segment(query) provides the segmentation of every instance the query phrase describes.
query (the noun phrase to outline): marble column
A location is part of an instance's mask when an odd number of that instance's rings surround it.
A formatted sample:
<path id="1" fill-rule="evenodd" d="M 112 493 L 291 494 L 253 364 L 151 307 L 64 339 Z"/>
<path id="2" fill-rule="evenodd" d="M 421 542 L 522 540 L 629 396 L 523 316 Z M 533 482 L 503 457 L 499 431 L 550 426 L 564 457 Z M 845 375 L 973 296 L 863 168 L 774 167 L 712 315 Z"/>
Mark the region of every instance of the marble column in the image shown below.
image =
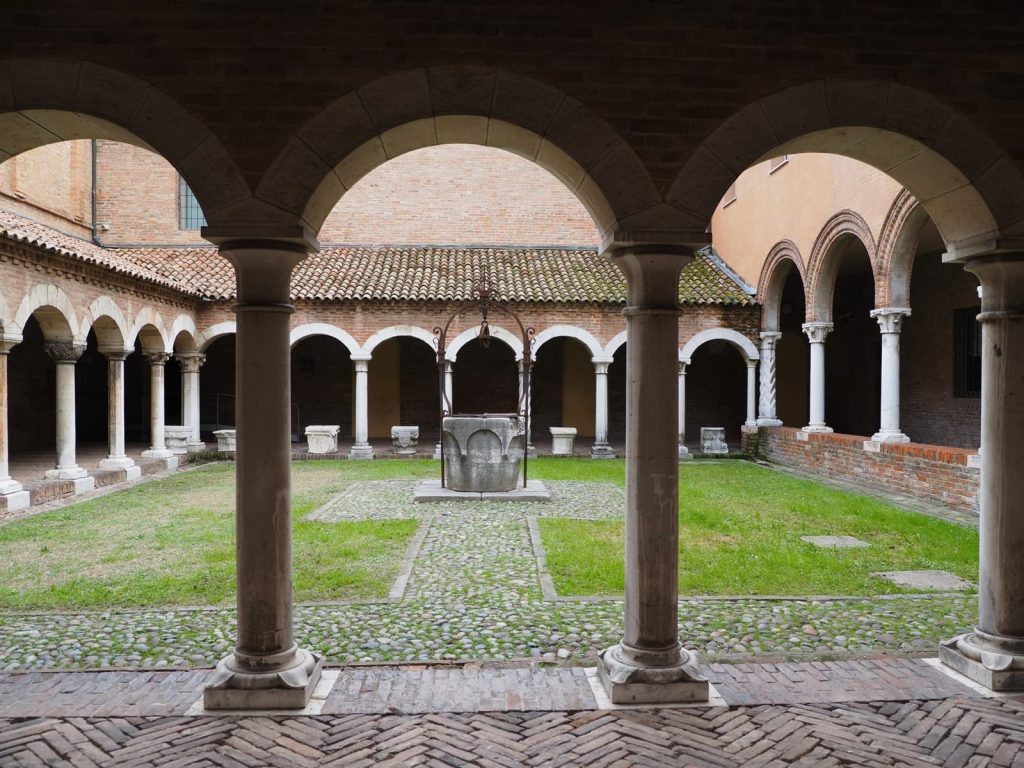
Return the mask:
<path id="1" fill-rule="evenodd" d="M 220 253 L 234 266 L 238 288 L 236 352 L 236 499 L 237 639 L 234 651 L 219 664 L 203 695 L 207 709 L 295 709 L 305 707 L 321 674 L 323 660 L 297 646 L 293 638 L 292 591 L 292 533 L 290 479 L 290 358 L 289 325 L 291 312 L 289 289 L 291 271 L 308 253 L 313 244 L 263 240 L 220 242 Z"/>
<path id="2" fill-rule="evenodd" d="M 763 332 L 759 335 L 761 339 L 759 411 L 757 422 L 758 426 L 782 426 L 782 421 L 777 418 L 776 380 L 776 349 L 778 341 L 783 335 L 779 332 Z"/>
<path id="3" fill-rule="evenodd" d="M 594 357 L 592 361 L 595 368 L 595 437 L 591 452 L 592 459 L 615 458 L 615 452 L 608 442 L 608 421 L 609 417 L 608 394 L 608 371 L 611 360 Z"/>
<path id="4" fill-rule="evenodd" d="M 30 493 L 24 490 L 22 484 L 12 479 L 9 470 L 8 400 L 8 356 L 11 348 L 20 342 L 20 338 L 0 338 L 0 500 L 2 504 L 0 508 L 8 512 L 12 512 L 27 508 L 30 504 Z"/>
<path id="5" fill-rule="evenodd" d="M 187 442 L 188 452 L 199 452 L 205 450 L 205 443 L 201 440 L 200 429 L 200 370 L 206 358 L 204 354 L 195 352 L 177 354 L 176 357 L 181 367 L 182 383 L 182 420 L 184 425 L 190 427 L 190 436 Z"/>
<path id="6" fill-rule="evenodd" d="M 685 434 L 686 374 L 687 368 L 691 361 L 689 360 L 681 360 L 678 364 L 678 382 L 677 386 L 678 410 L 678 455 L 680 459 L 690 459 L 692 457 L 685 444 Z"/>
<path id="7" fill-rule="evenodd" d="M 983 288 L 980 321 L 982 327 L 981 462 L 979 497 L 980 572 L 978 581 L 979 619 L 974 631 L 949 640 L 940 646 L 941 661 L 992 690 L 1024 690 L 1024 558 L 1020 557 L 1024 549 L 1024 424 L 1024 252 L 984 257 L 968 262 L 966 269 L 978 277 Z"/>
<path id="8" fill-rule="evenodd" d="M 803 428 L 803 432 L 821 432 L 828 433 L 834 431 L 825 423 L 825 341 L 833 327 L 832 323 L 816 322 L 803 324 L 802 328 L 810 343 L 810 385 L 809 424 Z"/>
<path id="9" fill-rule="evenodd" d="M 142 452 L 141 457 L 167 459 L 174 455 L 166 448 L 165 437 L 165 403 L 164 382 L 165 364 L 170 357 L 169 353 L 156 351 L 152 352 L 147 351 L 142 353 L 150 367 L 150 419 L 151 447 L 147 450 Z"/>
<path id="10" fill-rule="evenodd" d="M 368 441 L 368 368 L 370 357 L 352 356 L 355 369 L 355 406 L 354 433 L 355 442 L 349 453 L 349 459 L 358 460 L 374 459 L 374 451 Z"/>
<path id="11" fill-rule="evenodd" d="M 627 277 L 627 399 L 624 634 L 620 643 L 600 653 L 598 675 L 614 703 L 652 703 L 676 701 L 707 701 L 709 684 L 699 671 L 696 655 L 681 646 L 678 630 L 679 487 L 677 401 L 678 373 L 678 283 L 680 270 L 693 256 L 682 248 L 650 246 L 640 247 L 625 246 L 609 250 L 611 257 Z"/>
<path id="12" fill-rule="evenodd" d="M 109 470 L 125 470 L 129 479 L 137 479 L 141 474 L 141 468 L 137 467 L 132 459 L 125 455 L 125 427 L 124 368 L 126 357 L 134 351 L 129 348 L 105 349 L 101 347 L 100 351 L 107 359 L 107 386 L 108 400 L 107 413 L 108 455 L 100 463 L 99 468 Z"/>
<path id="13" fill-rule="evenodd" d="M 89 479 L 86 470 L 76 464 L 76 414 L 75 365 L 85 350 L 85 346 L 66 342 L 50 342 L 45 345 L 46 353 L 54 360 L 56 367 L 56 435 L 57 461 L 54 469 L 48 470 L 45 474 L 47 478 L 78 481 Z"/>
<path id="14" fill-rule="evenodd" d="M 875 318 L 879 325 L 881 334 L 881 373 L 880 430 L 871 437 L 872 441 L 886 443 L 909 443 L 911 439 L 900 430 L 900 333 L 903 320 L 911 314 L 910 308 L 883 308 L 870 311 L 870 315 Z"/>
<path id="15" fill-rule="evenodd" d="M 747 372 L 746 403 L 747 412 L 746 417 L 745 426 L 751 427 L 757 425 L 756 399 L 757 393 L 757 380 L 756 371 L 758 360 L 746 360 Z"/>

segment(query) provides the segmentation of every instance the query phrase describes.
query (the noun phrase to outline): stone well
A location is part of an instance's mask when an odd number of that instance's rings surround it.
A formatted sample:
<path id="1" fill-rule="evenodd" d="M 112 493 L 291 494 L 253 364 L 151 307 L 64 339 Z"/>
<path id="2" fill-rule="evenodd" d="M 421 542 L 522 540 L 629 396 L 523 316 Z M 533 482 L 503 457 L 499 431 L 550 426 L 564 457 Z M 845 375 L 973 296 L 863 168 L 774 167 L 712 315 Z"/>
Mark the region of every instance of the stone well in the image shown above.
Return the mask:
<path id="1" fill-rule="evenodd" d="M 519 416 L 492 416 L 486 414 L 479 416 L 450 416 L 444 418 L 442 431 L 447 485 L 452 490 L 474 492 L 505 492 L 514 490 L 518 483 L 520 462 L 524 455 L 525 441 L 525 424 Z"/>

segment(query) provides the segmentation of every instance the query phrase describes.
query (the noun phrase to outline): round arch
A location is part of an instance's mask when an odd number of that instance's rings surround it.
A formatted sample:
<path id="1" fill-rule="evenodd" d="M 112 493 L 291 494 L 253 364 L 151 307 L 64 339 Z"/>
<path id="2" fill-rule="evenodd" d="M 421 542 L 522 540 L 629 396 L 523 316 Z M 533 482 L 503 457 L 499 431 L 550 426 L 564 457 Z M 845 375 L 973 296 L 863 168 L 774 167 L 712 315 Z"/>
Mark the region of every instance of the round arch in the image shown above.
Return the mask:
<path id="1" fill-rule="evenodd" d="M 301 341 L 312 336 L 322 335 L 332 338 L 340 342 L 353 357 L 359 355 L 363 352 L 353 337 L 341 328 L 325 323 L 310 323 L 293 328 L 290 333 L 290 347 L 293 348 Z"/>
<path id="2" fill-rule="evenodd" d="M 251 198 L 249 186 L 220 140 L 198 118 L 151 84 L 112 68 L 84 61 L 18 58 L 0 62 L 0 92 L 11 95 L 10 104 L 0 111 L 0 162 L 28 150 L 51 143 L 79 139 L 108 139 L 132 144 L 160 154 L 182 174 L 197 197 L 210 223 L 217 223 L 221 211 L 231 210 Z"/>
<path id="3" fill-rule="evenodd" d="M 885 218 L 879 239 L 877 259 L 879 266 L 876 288 L 876 307 L 910 307 L 910 284 L 914 258 L 921 229 L 928 220 L 927 210 L 905 188 L 895 199 Z"/>
<path id="4" fill-rule="evenodd" d="M 175 352 L 193 352 L 198 350 L 198 333 L 193 318 L 187 315 L 181 314 L 176 317 L 172 323 L 168 335 Z M 180 339 L 185 339 L 184 348 L 179 343 Z"/>
<path id="5" fill-rule="evenodd" d="M 969 119 L 925 91 L 889 81 L 839 78 L 813 81 L 777 91 L 743 107 L 718 126 L 688 158 L 669 190 L 667 202 L 707 223 L 731 183 L 749 166 L 774 156 L 804 152 L 834 153 L 860 160 L 890 175 L 921 201 L 952 255 L 960 257 L 991 249 L 1002 239 L 1024 234 L 1024 175 L 1004 149 Z"/>
<path id="6" fill-rule="evenodd" d="M 758 284 L 758 297 L 762 304 L 762 331 L 779 331 L 780 315 L 784 286 L 791 270 L 795 269 L 799 277 L 806 300 L 807 286 L 806 270 L 803 259 L 796 245 L 791 240 L 783 240 L 773 246 L 763 264 Z"/>
<path id="7" fill-rule="evenodd" d="M 808 322 L 830 322 L 835 285 L 840 265 L 839 250 L 836 246 L 844 239 L 854 237 L 865 247 L 876 286 L 879 272 L 874 239 L 867 223 L 860 214 L 850 210 L 843 210 L 832 216 L 822 228 L 815 240 L 809 259 L 809 279 L 804 283 Z"/>
<path id="8" fill-rule="evenodd" d="M 377 346 L 387 340 L 398 337 L 411 337 L 421 340 L 433 350 L 435 339 L 433 334 L 422 328 L 410 325 L 396 325 L 376 331 L 362 346 L 362 352 L 370 355 Z"/>
<path id="9" fill-rule="evenodd" d="M 132 347 L 138 339 L 146 351 L 154 351 L 171 352 L 173 340 L 169 337 L 161 315 L 151 307 L 145 307 L 138 313 L 127 341 Z"/>
<path id="10" fill-rule="evenodd" d="M 501 326 L 490 324 L 490 336 L 507 344 L 512 350 L 517 360 L 522 360 L 522 339 Z M 448 361 L 454 363 L 460 350 L 468 343 L 477 337 L 479 330 L 476 326 L 463 331 L 447 346 L 446 355 Z"/>
<path id="11" fill-rule="evenodd" d="M 590 352 L 592 357 L 602 358 L 605 352 L 599 341 L 587 330 L 574 326 L 560 324 L 546 328 L 535 336 L 533 351 L 535 355 L 545 343 L 553 339 L 561 337 L 575 339 L 584 345 Z"/>
<path id="12" fill-rule="evenodd" d="M 99 344 L 104 347 L 124 347 L 129 337 L 130 332 L 128 323 L 121 310 L 112 298 L 108 296 L 100 296 L 92 302 L 81 321 L 82 335 L 87 335 L 90 329 L 95 331 Z"/>
<path id="13" fill-rule="evenodd" d="M 747 361 L 759 361 L 759 353 L 756 346 L 746 337 L 734 329 L 726 328 L 711 328 L 700 331 L 690 338 L 679 352 L 679 362 L 688 362 L 692 359 L 694 352 L 702 345 L 710 341 L 717 340 L 725 341 L 737 348 Z"/>
<path id="14" fill-rule="evenodd" d="M 301 218 L 317 232 L 331 209 L 351 186 L 372 169 L 403 153 L 429 146 L 451 143 L 479 144 L 509 151 L 537 163 L 561 180 L 581 201 L 605 236 L 619 228 L 653 225 L 652 217 L 665 231 L 680 230 L 667 222 L 679 213 L 662 204 L 662 199 L 646 168 L 631 146 L 607 123 L 581 104 L 550 85 L 518 74 L 477 66 L 439 66 L 399 72 L 369 83 L 337 99 L 297 131 L 265 173 L 255 190 L 257 198 Z"/>
<path id="15" fill-rule="evenodd" d="M 619 348 L 627 342 L 627 331 L 622 331 L 614 336 L 605 346 L 601 355 L 606 359 L 611 360 Z"/>
<path id="16" fill-rule="evenodd" d="M 204 352 L 216 341 L 221 338 L 228 335 L 233 335 L 237 333 L 237 325 L 236 321 L 225 321 L 209 327 L 197 335 L 197 340 L 199 351 Z"/>
<path id="17" fill-rule="evenodd" d="M 12 332 L 21 336 L 26 323 L 31 316 L 36 315 L 46 340 L 85 343 L 85 335 L 80 333 L 75 311 L 67 294 L 60 287 L 50 284 L 34 285 L 26 294 L 22 300 L 15 315 Z"/>

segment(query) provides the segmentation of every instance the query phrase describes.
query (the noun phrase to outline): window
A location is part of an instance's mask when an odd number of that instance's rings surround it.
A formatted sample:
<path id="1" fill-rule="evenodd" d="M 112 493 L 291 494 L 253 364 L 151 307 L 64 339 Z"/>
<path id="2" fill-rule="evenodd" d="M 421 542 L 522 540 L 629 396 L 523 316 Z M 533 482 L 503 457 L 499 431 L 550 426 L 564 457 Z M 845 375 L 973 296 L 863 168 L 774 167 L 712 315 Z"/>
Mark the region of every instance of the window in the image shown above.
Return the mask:
<path id="1" fill-rule="evenodd" d="M 788 154 L 770 159 L 770 166 L 769 173 L 771 174 L 788 163 L 789 161 L 789 155 Z"/>
<path id="2" fill-rule="evenodd" d="M 953 396 L 959 398 L 979 398 L 981 394 L 981 327 L 976 318 L 980 311 L 980 306 L 954 310 L 954 368 L 953 372 L 954 390 Z"/>
<path id="3" fill-rule="evenodd" d="M 180 230 L 197 230 L 207 224 L 204 214 L 195 195 L 184 179 L 179 176 L 178 200 L 179 204 L 178 217 Z"/>

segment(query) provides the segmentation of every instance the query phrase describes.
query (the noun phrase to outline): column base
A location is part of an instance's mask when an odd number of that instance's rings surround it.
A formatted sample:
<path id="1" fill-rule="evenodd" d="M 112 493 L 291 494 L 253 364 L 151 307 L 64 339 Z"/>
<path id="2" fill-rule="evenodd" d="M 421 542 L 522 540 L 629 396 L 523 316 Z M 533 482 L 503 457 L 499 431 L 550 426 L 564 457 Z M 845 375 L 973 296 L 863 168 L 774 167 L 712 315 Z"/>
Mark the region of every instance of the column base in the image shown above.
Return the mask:
<path id="1" fill-rule="evenodd" d="M 881 443 L 907 443 L 911 442 L 910 438 L 906 435 L 900 432 L 889 432 L 881 431 L 871 436 L 871 441 Z"/>
<path id="2" fill-rule="evenodd" d="M 348 457 L 351 460 L 369 460 L 374 458 L 374 452 L 372 446 L 367 443 L 358 443 L 353 445 L 349 452 Z"/>
<path id="3" fill-rule="evenodd" d="M 939 649 L 939 658 L 942 663 L 993 691 L 1015 691 L 1024 690 L 1024 638 L 1011 638 L 990 635 L 977 631 L 963 634 L 941 643 Z"/>
<path id="4" fill-rule="evenodd" d="M 596 443 L 592 446 L 591 453 L 591 457 L 594 459 L 612 459 L 616 458 L 616 454 L 613 448 L 607 443 Z"/>
<path id="5" fill-rule="evenodd" d="M 765 426 L 767 427 L 782 426 L 783 424 L 782 420 L 775 418 L 760 418 L 756 420 L 756 426 Z"/>
<path id="6" fill-rule="evenodd" d="M 210 681 L 204 690 L 203 704 L 206 709 L 249 710 L 274 709 L 301 709 L 305 708 L 322 673 L 323 661 L 321 657 L 293 646 L 290 650 L 272 657 L 291 657 L 289 661 L 258 671 L 240 663 L 234 653 L 219 662 Z"/>
<path id="7" fill-rule="evenodd" d="M 833 429 L 823 424 L 819 425 L 815 424 L 804 426 L 801 431 L 805 433 L 833 433 Z"/>
<path id="8" fill-rule="evenodd" d="M 76 465 L 68 467 L 59 467 L 46 471 L 44 475 L 47 479 L 72 480 L 78 480 L 88 477 L 87 471 L 83 468 Z"/>
<path id="9" fill-rule="evenodd" d="M 23 484 L 8 477 L 5 479 L 0 481 L 0 495 L 8 495 L 23 491 Z"/>
<path id="10" fill-rule="evenodd" d="M 127 469 L 135 466 L 135 461 L 128 457 L 111 457 L 109 456 L 100 462 L 99 469 L 108 470 L 114 470 Z"/>
<path id="11" fill-rule="evenodd" d="M 207 451 L 207 446 L 205 442 L 201 441 L 191 441 L 186 444 L 187 453 L 191 454 L 194 453 L 201 453 Z"/>
<path id="12" fill-rule="evenodd" d="M 439 460 L 442 458 L 441 451 L 441 447 L 440 443 L 435 445 L 433 456 L 434 460 Z"/>
<path id="13" fill-rule="evenodd" d="M 173 452 L 167 449 L 162 449 L 152 448 L 140 453 L 141 457 L 146 458 L 150 458 L 165 459 L 170 458 L 174 455 Z"/>
<path id="14" fill-rule="evenodd" d="M 688 460 L 693 458 L 693 456 L 684 445 L 680 444 L 678 448 L 678 456 L 679 460 Z"/>
<path id="15" fill-rule="evenodd" d="M 649 704 L 709 701 L 709 682 L 700 672 L 696 654 L 679 647 L 671 654 L 676 658 L 673 664 L 662 666 L 640 666 L 629 659 L 634 655 L 620 644 L 607 649 L 600 654 L 598 665 L 599 677 L 613 704 Z"/>
<path id="16" fill-rule="evenodd" d="M 31 497 L 29 492 L 22 489 L 21 484 L 14 481 L 6 481 L 0 484 L 0 509 L 7 512 L 15 512 L 28 508 L 31 504 Z"/>

